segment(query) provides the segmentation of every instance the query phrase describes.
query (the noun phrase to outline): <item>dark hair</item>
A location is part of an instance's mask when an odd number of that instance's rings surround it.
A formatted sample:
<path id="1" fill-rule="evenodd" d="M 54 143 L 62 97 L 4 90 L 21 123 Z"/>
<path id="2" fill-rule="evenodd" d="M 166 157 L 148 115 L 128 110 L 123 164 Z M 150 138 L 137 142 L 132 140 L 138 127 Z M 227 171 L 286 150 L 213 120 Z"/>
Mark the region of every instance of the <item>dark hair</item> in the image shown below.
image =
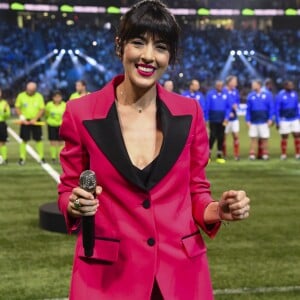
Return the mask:
<path id="1" fill-rule="evenodd" d="M 62 92 L 59 90 L 55 90 L 52 95 L 53 98 L 55 96 L 58 95 L 62 96 Z"/>
<path id="2" fill-rule="evenodd" d="M 88 86 L 87 85 L 86 81 L 82 80 L 77 80 L 76 83 L 80 83 L 84 86 Z"/>
<path id="3" fill-rule="evenodd" d="M 174 63 L 177 57 L 179 37 L 180 28 L 175 18 L 164 4 L 158 0 L 144 0 L 132 6 L 130 10 L 125 13 L 121 18 L 118 33 L 117 31 L 116 47 L 116 51 L 119 56 L 123 55 L 124 43 L 133 38 L 139 37 L 143 34 L 148 33 L 152 34 L 153 36 L 157 36 L 165 41 L 169 48 L 170 56 L 170 63 Z"/>
<path id="4" fill-rule="evenodd" d="M 226 83 L 227 86 L 233 79 L 237 79 L 237 77 L 233 75 L 228 75 L 230 76 L 226 77 L 225 83 Z"/>
<path id="5" fill-rule="evenodd" d="M 262 80 L 260 79 L 253 79 L 252 82 L 253 84 L 255 82 L 261 86 L 263 85 L 262 82 Z"/>
<path id="6" fill-rule="evenodd" d="M 283 88 L 286 89 L 287 89 L 289 85 L 293 85 L 294 84 L 293 81 L 289 80 L 285 80 L 283 83 Z M 1 87 L 0 89 L 1 91 Z"/>

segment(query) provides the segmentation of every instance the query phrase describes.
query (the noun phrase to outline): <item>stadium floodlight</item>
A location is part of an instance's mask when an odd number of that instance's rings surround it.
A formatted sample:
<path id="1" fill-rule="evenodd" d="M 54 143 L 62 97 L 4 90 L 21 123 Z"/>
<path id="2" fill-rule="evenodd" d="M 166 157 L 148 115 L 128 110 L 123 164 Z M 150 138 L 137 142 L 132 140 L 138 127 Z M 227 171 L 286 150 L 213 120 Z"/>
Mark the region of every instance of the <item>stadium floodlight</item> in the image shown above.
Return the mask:
<path id="1" fill-rule="evenodd" d="M 112 26 L 110 22 L 106 22 L 103 26 L 104 29 L 109 30 L 110 30 Z"/>
<path id="2" fill-rule="evenodd" d="M 224 66 L 221 71 L 219 77 L 221 80 L 225 80 L 225 79 L 228 75 L 232 67 L 232 64 L 235 60 L 234 55 L 235 53 L 234 54 L 230 53 L 230 55 L 228 55 L 228 57 L 224 65 Z M 235 52 L 236 51 L 232 50 L 231 51 L 231 52 Z"/>
<path id="3" fill-rule="evenodd" d="M 78 55 L 79 56 L 85 60 L 85 61 L 96 69 L 101 73 L 105 72 L 106 71 L 105 67 L 101 64 L 100 64 L 93 58 L 81 52 L 79 52 Z"/>
<path id="4" fill-rule="evenodd" d="M 274 70 L 276 71 L 278 69 L 278 65 L 277 65 L 273 63 L 268 60 L 267 60 L 262 57 L 258 57 L 260 56 L 256 55 L 252 58 L 256 60 L 255 61 L 261 65 L 265 66 L 270 70 Z M 251 60 L 251 57 L 250 58 Z"/>
<path id="5" fill-rule="evenodd" d="M 14 82 L 26 75 L 29 74 L 30 74 L 30 72 L 46 62 L 46 61 L 55 55 L 54 51 L 52 51 L 50 52 L 44 56 L 40 58 L 31 64 L 27 66 L 14 78 L 13 78 L 12 82 Z M 58 57 L 60 55 L 59 53 Z"/>
<path id="6" fill-rule="evenodd" d="M 235 50 L 231 50 L 230 53 L 231 56 L 235 56 L 236 53 Z"/>
<path id="7" fill-rule="evenodd" d="M 235 53 L 239 56 L 243 55 L 242 54 L 242 51 L 240 50 L 239 50 Z"/>
<path id="8" fill-rule="evenodd" d="M 246 67 L 246 68 L 250 74 L 253 78 L 261 78 L 263 77 L 259 75 L 257 71 L 249 62 L 242 53 L 239 57 L 243 63 Z"/>
<path id="9" fill-rule="evenodd" d="M 74 67 L 77 73 L 78 78 L 82 77 L 84 72 L 84 68 L 82 64 L 79 61 L 78 56 L 76 56 L 72 50 L 70 51 L 69 49 L 68 53 L 70 57 Z M 75 51 L 78 50 L 77 48 Z"/>

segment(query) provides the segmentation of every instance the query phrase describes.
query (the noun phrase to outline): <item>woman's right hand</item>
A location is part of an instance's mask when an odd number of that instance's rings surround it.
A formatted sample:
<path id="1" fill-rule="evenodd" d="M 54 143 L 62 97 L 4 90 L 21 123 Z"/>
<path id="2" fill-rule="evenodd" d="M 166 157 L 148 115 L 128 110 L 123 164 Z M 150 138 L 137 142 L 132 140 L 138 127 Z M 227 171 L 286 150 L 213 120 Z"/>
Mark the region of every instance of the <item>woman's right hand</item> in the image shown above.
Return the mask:
<path id="1" fill-rule="evenodd" d="M 96 189 L 95 193 L 96 197 L 91 193 L 88 192 L 84 190 L 79 187 L 74 188 L 69 198 L 68 209 L 67 207 L 68 213 L 69 215 L 75 218 L 78 218 L 84 216 L 92 216 L 96 213 L 99 206 L 99 200 L 96 198 L 101 194 L 102 190 L 101 186 L 97 186 Z"/>

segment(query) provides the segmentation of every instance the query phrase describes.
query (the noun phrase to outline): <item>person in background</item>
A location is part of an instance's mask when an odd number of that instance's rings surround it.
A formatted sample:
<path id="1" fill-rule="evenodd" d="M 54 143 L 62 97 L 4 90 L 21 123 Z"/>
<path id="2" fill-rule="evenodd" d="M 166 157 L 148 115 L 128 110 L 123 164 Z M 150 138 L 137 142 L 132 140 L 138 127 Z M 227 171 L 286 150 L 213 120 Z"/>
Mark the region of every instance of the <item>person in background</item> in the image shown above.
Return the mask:
<path id="1" fill-rule="evenodd" d="M 201 91 L 200 93 L 200 82 L 196 79 L 192 79 L 189 85 L 189 89 L 183 92 L 182 95 L 186 97 L 194 99 L 198 102 L 204 113 L 205 116 L 206 107 L 205 98 L 205 97 Z"/>
<path id="2" fill-rule="evenodd" d="M 170 92 L 173 92 L 174 90 L 174 84 L 172 80 L 167 80 L 163 83 L 165 84 L 163 85 L 166 90 Z"/>
<path id="3" fill-rule="evenodd" d="M 206 119 L 209 123 L 209 138 L 210 158 L 212 153 L 212 152 L 215 141 L 217 141 L 217 155 L 216 162 L 221 164 L 226 162 L 226 161 L 223 155 L 223 147 L 225 131 L 225 127 L 228 123 L 229 118 L 232 107 L 228 94 L 224 91 L 223 86 L 223 81 L 217 80 L 215 84 L 215 88 L 211 90 L 207 93 L 206 102 L 206 111 L 207 115 Z"/>
<path id="4" fill-rule="evenodd" d="M 266 78 L 262 87 L 262 91 L 268 93 L 270 93 L 272 96 L 274 102 L 274 83 L 272 79 L 270 78 Z M 257 157 L 258 159 L 262 159 L 263 153 L 263 139 L 259 138 L 258 141 Z"/>
<path id="5" fill-rule="evenodd" d="M 274 92 L 274 83 L 272 79 L 270 78 L 266 78 L 264 82 L 264 85 L 262 87 L 262 91 L 265 92 L 270 92 L 273 96 Z"/>
<path id="6" fill-rule="evenodd" d="M 16 100 L 15 104 L 15 108 L 16 112 L 19 117 L 21 123 L 20 128 L 20 136 L 22 140 L 20 147 L 20 154 L 19 165 L 24 165 L 26 160 L 26 144 L 32 137 L 35 142 L 36 140 L 36 148 L 40 158 L 41 163 L 45 163 L 44 154 L 44 147 L 42 139 L 42 127 L 38 123 L 43 115 L 45 106 L 43 97 L 37 90 L 37 86 L 35 82 L 28 82 L 26 86 L 26 90 L 18 94 Z"/>
<path id="7" fill-rule="evenodd" d="M 10 107 L 7 101 L 2 98 L 2 90 L 0 87 L 0 157 L 1 155 L 0 165 L 4 165 L 8 163 L 7 156 L 7 148 L 6 144 L 8 136 L 7 130 L 7 126 L 6 122 L 7 118 L 9 118 L 11 113 L 10 111 Z"/>
<path id="8" fill-rule="evenodd" d="M 76 80 L 75 87 L 76 91 L 70 95 L 69 100 L 72 100 L 77 99 L 81 97 L 89 94 L 89 92 L 87 90 L 87 85 L 85 81 L 83 80 L 78 80 L 77 82 Z"/>
<path id="9" fill-rule="evenodd" d="M 269 160 L 268 142 L 270 135 L 270 127 L 273 122 L 274 107 L 272 95 L 268 92 L 262 90 L 262 84 L 261 80 L 257 79 L 252 81 L 252 92 L 249 93 L 247 97 L 247 108 L 245 117 L 249 130 L 250 143 L 249 160 L 256 160 L 255 149 L 257 149 L 258 143 L 258 139 L 262 139 L 262 160 Z"/>
<path id="10" fill-rule="evenodd" d="M 60 132 L 65 142 L 61 155 L 62 172 L 59 190 L 58 206 L 65 217 L 68 231 L 79 230 L 75 251 L 74 264 L 69 299 L 108 300 L 171 300 L 199 299 L 212 300 L 213 296 L 205 245 L 199 227 L 211 237 L 215 236 L 223 220 L 245 220 L 249 215 L 249 199 L 243 190 L 229 190 L 223 193 L 220 201 L 214 201 L 210 192 L 210 186 L 204 173 L 209 157 L 208 139 L 201 109 L 196 102 L 164 89 L 158 82 L 170 64 L 176 60 L 178 45 L 179 27 L 174 17 L 162 2 L 155 0 L 145 0 L 135 4 L 122 16 L 116 38 L 116 53 L 123 63 L 124 75 L 115 76 L 103 89 L 78 100 L 68 102 Z M 82 239 L 81 217 L 94 216 L 95 245 L 93 255 L 85 257 Z M 86 169 L 94 170 L 98 185 L 94 194 L 88 192 L 78 186 L 80 175 Z"/>
<path id="11" fill-rule="evenodd" d="M 62 93 L 59 91 L 55 91 L 52 97 L 52 101 L 50 101 L 46 104 L 45 111 L 46 122 L 48 126 L 48 138 L 50 142 L 50 151 L 51 159 L 52 163 L 56 163 L 58 156 L 63 145 L 64 144 L 59 135 L 60 126 L 62 122 L 62 118 L 66 108 L 66 104 L 63 100 Z"/>
<path id="12" fill-rule="evenodd" d="M 226 85 L 224 89 L 224 90 L 227 94 L 232 107 L 229 117 L 229 120 L 226 126 L 225 131 L 224 141 L 223 148 L 223 154 L 225 158 L 227 155 L 226 139 L 226 135 L 230 134 L 231 132 L 233 140 L 234 159 L 237 161 L 240 159 L 239 133 L 240 129 L 239 121 L 237 113 L 240 102 L 240 97 L 239 92 L 237 89 L 238 81 L 236 76 L 228 76 L 225 81 Z"/>
<path id="13" fill-rule="evenodd" d="M 281 135 L 281 159 L 284 160 L 287 158 L 287 150 L 288 138 L 289 134 L 292 134 L 294 138 L 295 156 L 296 159 L 300 159 L 300 120 L 299 109 L 298 105 L 299 105 L 297 92 L 294 89 L 294 85 L 292 81 L 286 81 L 284 84 L 284 89 L 279 92 L 276 96 L 275 109 L 276 125 L 279 130 L 279 134 Z"/>

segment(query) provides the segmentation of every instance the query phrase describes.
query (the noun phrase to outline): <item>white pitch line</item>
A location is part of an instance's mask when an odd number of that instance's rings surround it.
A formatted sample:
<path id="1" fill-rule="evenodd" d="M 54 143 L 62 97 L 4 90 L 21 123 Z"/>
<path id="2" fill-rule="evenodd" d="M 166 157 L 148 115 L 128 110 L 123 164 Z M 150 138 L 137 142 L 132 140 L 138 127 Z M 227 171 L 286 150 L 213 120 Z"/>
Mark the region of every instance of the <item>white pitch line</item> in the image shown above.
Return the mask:
<path id="1" fill-rule="evenodd" d="M 218 289 L 214 290 L 214 294 L 217 295 L 223 295 L 242 294 L 252 294 L 271 293 L 284 293 L 296 291 L 300 291 L 300 286 L 288 286 L 284 287 L 267 287 L 247 288 L 227 289 Z"/>
<path id="2" fill-rule="evenodd" d="M 285 287 L 267 287 L 247 288 L 227 289 L 218 289 L 214 290 L 214 295 L 224 295 L 243 294 L 252 294 L 273 293 L 285 293 L 289 292 L 300 291 L 300 286 L 287 286 Z M 45 300 L 68 300 L 68 298 L 48 298 L 46 299 L 42 299 Z"/>
<path id="3" fill-rule="evenodd" d="M 60 176 L 58 172 L 52 168 L 52 166 L 47 163 L 41 163 L 41 167 L 58 183 L 60 183 Z M 26 150 L 39 164 L 40 162 L 40 158 L 36 151 L 28 144 L 26 146 Z M 8 131 L 11 136 L 20 144 L 22 141 L 22 140 L 19 136 L 12 128 L 8 127 Z"/>

